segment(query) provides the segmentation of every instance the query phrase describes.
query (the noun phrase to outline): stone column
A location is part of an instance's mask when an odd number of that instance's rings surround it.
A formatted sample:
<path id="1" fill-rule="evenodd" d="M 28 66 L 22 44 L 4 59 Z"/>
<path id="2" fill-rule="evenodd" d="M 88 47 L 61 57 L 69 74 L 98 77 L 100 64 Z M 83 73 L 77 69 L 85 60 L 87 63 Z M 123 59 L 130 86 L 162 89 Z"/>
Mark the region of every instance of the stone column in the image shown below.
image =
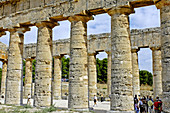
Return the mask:
<path id="1" fill-rule="evenodd" d="M 6 86 L 6 82 L 7 68 L 7 61 L 4 60 L 3 62 L 2 71 L 1 84 L 1 98 L 3 99 L 5 99 L 5 94 Z M 3 95 L 3 98 L 2 97 Z M 4 103 L 3 102 L 3 104 L 4 104 Z"/>
<path id="2" fill-rule="evenodd" d="M 161 51 L 159 47 L 159 49 L 155 48 L 151 48 L 152 52 L 153 64 L 153 86 L 154 98 L 155 100 L 158 95 L 160 97 L 162 94 L 162 72 L 161 57 Z"/>
<path id="3" fill-rule="evenodd" d="M 89 77 L 88 75 L 89 79 L 89 100 L 93 100 L 94 95 L 97 95 L 97 79 L 96 64 L 96 54 L 88 54 L 88 73 Z"/>
<path id="4" fill-rule="evenodd" d="M 111 17 L 111 57 L 112 55 L 111 62 L 112 63 L 111 70 L 111 110 L 115 112 L 121 112 L 125 113 L 128 112 L 128 113 L 133 111 L 134 110 L 133 99 L 132 80 L 132 67 L 131 54 L 130 37 L 129 20 L 128 15 L 134 10 L 126 8 L 122 8 L 120 9 L 115 9 L 111 10 L 108 12 Z"/>
<path id="5" fill-rule="evenodd" d="M 108 54 L 108 57 L 107 66 L 108 64 L 107 69 L 107 95 L 109 96 L 111 93 L 111 52 L 105 52 Z"/>
<path id="6" fill-rule="evenodd" d="M 28 96 L 29 95 L 27 94 L 32 95 L 32 90 L 31 92 L 32 86 L 32 59 L 26 59 L 25 70 L 25 79 L 24 92 L 24 96 L 23 96 L 26 100 Z"/>
<path id="7" fill-rule="evenodd" d="M 61 100 L 61 79 L 62 77 L 61 72 L 62 74 L 61 70 L 62 66 L 61 68 L 62 64 L 61 66 L 61 57 L 59 56 L 55 57 L 54 58 L 54 73 L 53 88 L 53 99 L 60 100 Z"/>
<path id="8" fill-rule="evenodd" d="M 93 18 L 92 17 L 84 16 L 76 16 L 72 17 L 69 17 L 69 21 L 71 22 L 71 28 L 70 47 L 70 61 L 69 85 L 69 91 L 68 106 L 69 108 L 78 109 L 88 109 L 88 74 L 87 65 L 88 67 L 87 58 L 87 21 L 88 21 Z"/>
<path id="9" fill-rule="evenodd" d="M 162 65 L 162 87 L 163 91 L 162 96 L 163 106 L 163 110 L 165 113 L 169 113 L 170 111 L 170 20 L 169 22 L 170 16 L 170 1 L 168 0 L 163 0 L 161 1 L 156 4 L 157 8 L 161 9 L 160 10 L 161 18 L 161 49 Z"/>
<path id="10" fill-rule="evenodd" d="M 138 53 L 137 55 L 138 50 L 134 49 L 130 52 L 132 52 L 132 70 L 133 80 L 132 78 L 133 82 L 132 81 L 133 85 L 133 98 L 136 94 L 137 96 L 140 95 L 140 80 L 139 73 L 138 58 Z"/>
<path id="11" fill-rule="evenodd" d="M 51 92 L 52 86 L 52 29 L 54 26 L 54 24 L 52 24 L 45 22 L 40 22 L 42 23 L 37 23 L 36 25 L 38 28 L 37 48 L 36 55 L 36 63 L 35 86 L 34 101 L 34 105 L 37 106 L 41 107 L 44 106 L 50 106 L 52 103 L 52 90 Z"/>
<path id="12" fill-rule="evenodd" d="M 23 82 L 22 67 L 22 63 L 23 47 L 24 37 L 23 30 L 25 29 L 19 28 L 21 29 L 16 29 L 10 30 L 10 36 L 11 34 L 9 46 L 8 59 L 8 67 L 6 85 L 7 86 L 6 89 L 5 104 L 21 105 L 22 103 L 22 94 Z"/>

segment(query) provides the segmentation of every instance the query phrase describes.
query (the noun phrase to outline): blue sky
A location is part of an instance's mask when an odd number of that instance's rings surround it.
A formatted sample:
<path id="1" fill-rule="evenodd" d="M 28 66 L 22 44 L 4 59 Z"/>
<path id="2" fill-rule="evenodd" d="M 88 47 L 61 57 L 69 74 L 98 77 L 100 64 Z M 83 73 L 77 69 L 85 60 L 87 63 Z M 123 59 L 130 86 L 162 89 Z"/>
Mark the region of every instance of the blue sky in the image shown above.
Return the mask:
<path id="1" fill-rule="evenodd" d="M 146 6 L 148 7 L 144 7 L 135 9 L 135 13 L 130 15 L 130 28 L 133 29 L 141 29 L 155 27 L 160 27 L 160 13 L 155 6 Z M 87 24 L 88 26 L 87 31 L 88 35 L 92 34 L 107 33 L 111 31 L 111 19 L 109 15 L 107 14 L 100 14 L 102 15 L 98 15 L 94 16 L 94 20 L 89 21 Z M 139 56 L 139 69 L 142 70 L 148 70 L 148 71 L 152 72 L 152 53 L 150 49 L 142 49 L 138 52 Z M 68 38 L 70 37 L 70 22 L 68 21 L 61 21 L 59 26 L 56 26 L 53 30 L 53 40 Z M 36 43 L 37 41 L 37 30 L 39 30 L 35 27 L 31 27 L 31 31 L 29 31 L 24 34 L 25 36 L 24 42 L 25 44 L 32 43 Z M 7 32 L 7 35 L 2 36 L 0 39 L 0 41 L 8 45 L 9 45 L 9 32 Z M 102 52 L 96 56 L 101 59 L 107 57 L 107 54 L 104 52 Z"/>

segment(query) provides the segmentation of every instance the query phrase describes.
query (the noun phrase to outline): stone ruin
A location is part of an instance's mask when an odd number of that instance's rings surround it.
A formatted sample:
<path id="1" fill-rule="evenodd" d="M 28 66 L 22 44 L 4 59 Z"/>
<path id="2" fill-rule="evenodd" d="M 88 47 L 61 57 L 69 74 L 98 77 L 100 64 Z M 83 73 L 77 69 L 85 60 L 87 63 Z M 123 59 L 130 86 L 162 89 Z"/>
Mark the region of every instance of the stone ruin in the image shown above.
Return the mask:
<path id="1" fill-rule="evenodd" d="M 6 30 L 10 32 L 10 42 L 8 52 L 3 49 L 1 47 L 2 53 L 1 60 L 3 60 L 3 69 L 2 76 L 4 76 L 3 81 L 6 86 L 5 88 L 1 88 L 1 93 L 5 93 L 5 104 L 21 105 L 23 97 L 22 66 L 23 55 L 26 60 L 26 79 L 24 91 L 24 95 L 30 93 L 32 79 L 31 66 L 32 59 L 36 58 L 36 72 L 35 81 L 34 102 L 34 106 L 51 106 L 54 94 L 56 99 L 60 99 L 61 92 L 60 91 L 60 82 L 61 77 L 60 68 L 61 64 L 60 60 L 63 55 L 70 54 L 69 92 L 68 107 L 72 109 L 88 109 L 88 105 L 89 97 L 96 93 L 96 82 L 95 59 L 96 52 L 105 51 L 108 55 L 108 68 L 108 92 L 111 96 L 110 112 L 133 112 L 133 94 L 139 94 L 139 77 L 138 72 L 139 72 L 137 60 L 137 51 L 142 47 L 148 47 L 152 49 L 153 55 L 154 92 L 154 96 L 161 96 L 163 103 L 163 111 L 166 113 L 170 113 L 170 76 L 169 78 L 170 72 L 170 28 L 169 24 L 170 14 L 170 0 L 164 0 L 102 0 L 0 0 L 0 34 L 4 35 Z M 149 5 L 156 5 L 159 10 L 160 8 L 161 18 L 161 28 L 148 29 L 142 30 L 132 30 L 130 35 L 128 14 L 134 13 L 134 8 L 146 6 Z M 111 17 L 111 34 L 91 35 L 87 41 L 87 21 L 93 21 L 93 15 L 101 14 L 103 13 L 108 13 Z M 61 40 L 52 42 L 52 28 L 58 25 L 58 21 L 62 21 L 68 19 L 71 23 L 71 31 L 70 40 Z M 37 44 L 24 45 L 24 33 L 29 30 L 30 26 L 38 26 L 38 39 Z M 54 72 L 54 79 L 52 83 L 52 57 L 54 57 L 54 66 L 56 70 Z M 6 89 L 3 92 L 2 89 Z M 88 97 L 88 91 L 90 94 Z"/>

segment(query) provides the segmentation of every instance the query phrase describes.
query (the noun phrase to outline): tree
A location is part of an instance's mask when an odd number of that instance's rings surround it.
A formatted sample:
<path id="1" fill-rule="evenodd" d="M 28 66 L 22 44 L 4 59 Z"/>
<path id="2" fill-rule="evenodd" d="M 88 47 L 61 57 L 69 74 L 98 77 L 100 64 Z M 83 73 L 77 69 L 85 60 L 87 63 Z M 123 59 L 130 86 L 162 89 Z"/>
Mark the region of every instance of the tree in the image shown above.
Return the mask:
<path id="1" fill-rule="evenodd" d="M 107 81 L 107 58 L 106 58 L 102 60 L 101 60 L 97 58 L 96 61 L 97 75 L 97 82 L 100 83 L 106 83 Z"/>
<path id="2" fill-rule="evenodd" d="M 141 70 L 139 71 L 140 79 L 140 85 L 144 84 L 145 86 L 146 84 L 152 86 L 153 82 L 153 75 L 149 72 L 145 70 Z"/>
<path id="3" fill-rule="evenodd" d="M 63 57 L 61 58 L 62 62 L 62 78 L 67 78 L 68 80 L 69 76 L 69 66 L 70 58 Z"/>

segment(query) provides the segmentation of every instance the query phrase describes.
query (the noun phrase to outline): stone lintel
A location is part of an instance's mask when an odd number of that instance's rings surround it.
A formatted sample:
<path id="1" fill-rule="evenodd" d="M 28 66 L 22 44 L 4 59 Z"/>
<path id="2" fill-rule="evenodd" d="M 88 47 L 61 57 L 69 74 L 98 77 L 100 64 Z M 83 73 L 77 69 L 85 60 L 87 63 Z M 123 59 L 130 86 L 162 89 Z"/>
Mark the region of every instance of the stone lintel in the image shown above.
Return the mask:
<path id="1" fill-rule="evenodd" d="M 37 25 L 35 26 L 39 28 L 40 27 L 47 27 L 53 29 L 54 27 L 59 25 L 59 23 L 58 22 L 44 21 L 42 22 L 38 22 L 34 25 Z"/>
<path id="2" fill-rule="evenodd" d="M 170 1 L 168 0 L 154 0 L 154 2 L 157 8 L 160 9 L 165 6 L 170 6 Z"/>
<path id="3" fill-rule="evenodd" d="M 16 28 L 8 29 L 9 32 L 18 32 L 19 34 L 23 34 L 28 31 L 30 31 L 30 28 L 28 27 L 14 27 Z"/>

